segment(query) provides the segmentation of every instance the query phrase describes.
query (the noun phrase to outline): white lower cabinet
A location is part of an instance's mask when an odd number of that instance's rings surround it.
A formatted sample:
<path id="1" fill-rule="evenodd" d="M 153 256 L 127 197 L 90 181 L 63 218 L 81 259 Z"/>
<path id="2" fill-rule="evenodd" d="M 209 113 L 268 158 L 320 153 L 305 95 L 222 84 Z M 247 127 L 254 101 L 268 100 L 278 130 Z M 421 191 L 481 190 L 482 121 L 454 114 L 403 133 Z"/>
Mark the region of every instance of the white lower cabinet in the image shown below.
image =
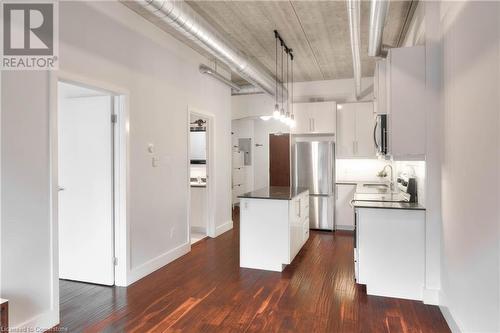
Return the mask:
<path id="1" fill-rule="evenodd" d="M 390 209 L 376 208 L 356 208 L 356 252 L 354 253 L 356 282 L 366 285 L 367 294 L 372 295 L 418 300 L 423 300 L 425 268 L 425 210 Z"/>
<path id="2" fill-rule="evenodd" d="M 338 183 L 336 187 L 335 219 L 336 223 L 335 228 L 338 230 L 354 230 L 354 210 L 350 203 L 356 191 L 356 184 Z"/>

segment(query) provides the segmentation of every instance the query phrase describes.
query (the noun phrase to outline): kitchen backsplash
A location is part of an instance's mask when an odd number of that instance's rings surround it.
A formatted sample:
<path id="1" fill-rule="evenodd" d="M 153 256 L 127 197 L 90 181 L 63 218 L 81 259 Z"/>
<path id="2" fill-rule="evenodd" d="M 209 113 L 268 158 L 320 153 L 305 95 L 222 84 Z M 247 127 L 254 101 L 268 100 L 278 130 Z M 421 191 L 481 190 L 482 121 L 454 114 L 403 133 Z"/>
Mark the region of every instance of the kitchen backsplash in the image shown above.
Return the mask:
<path id="1" fill-rule="evenodd" d="M 342 181 L 382 181 L 385 179 L 380 179 L 377 174 L 386 164 L 390 164 L 390 161 L 386 161 L 374 159 L 336 159 L 336 176 L 337 182 Z"/>
<path id="2" fill-rule="evenodd" d="M 377 177 L 377 173 L 383 169 L 385 165 L 390 164 L 394 167 L 394 181 L 402 173 L 406 173 L 408 176 L 417 178 L 417 187 L 419 202 L 423 205 L 425 205 L 425 161 L 389 161 L 373 159 L 336 159 L 336 176 L 337 182 L 347 181 L 366 182 L 373 182 L 388 181 L 388 178 L 381 178 Z M 387 173 L 391 173 L 388 169 Z"/>

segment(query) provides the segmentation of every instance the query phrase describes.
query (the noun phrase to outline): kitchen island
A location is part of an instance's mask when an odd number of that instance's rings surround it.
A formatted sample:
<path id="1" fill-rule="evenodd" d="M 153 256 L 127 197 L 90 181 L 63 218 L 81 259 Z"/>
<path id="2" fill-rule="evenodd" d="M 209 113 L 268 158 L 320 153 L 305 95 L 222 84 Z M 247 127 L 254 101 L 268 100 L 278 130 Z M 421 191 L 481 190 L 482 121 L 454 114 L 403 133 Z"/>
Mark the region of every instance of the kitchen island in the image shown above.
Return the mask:
<path id="1" fill-rule="evenodd" d="M 267 187 L 240 195 L 240 266 L 246 268 L 260 269 L 281 272 L 287 264 L 290 264 L 309 237 L 309 190 L 304 188 L 278 187 Z"/>

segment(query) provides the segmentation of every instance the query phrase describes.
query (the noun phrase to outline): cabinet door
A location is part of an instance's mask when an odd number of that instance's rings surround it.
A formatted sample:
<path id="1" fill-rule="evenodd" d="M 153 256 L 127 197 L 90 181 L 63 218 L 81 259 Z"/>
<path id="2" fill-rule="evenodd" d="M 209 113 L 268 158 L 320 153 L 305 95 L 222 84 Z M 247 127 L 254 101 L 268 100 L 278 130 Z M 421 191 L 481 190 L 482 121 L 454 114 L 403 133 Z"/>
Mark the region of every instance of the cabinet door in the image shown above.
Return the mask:
<path id="1" fill-rule="evenodd" d="M 391 155 L 397 160 L 424 160 L 426 151 L 425 142 L 426 119 L 425 104 L 425 49 L 422 45 L 413 47 L 397 48 L 390 50 L 387 60 L 387 103 L 389 116 L 389 147 Z"/>
<path id="2" fill-rule="evenodd" d="M 292 129 L 292 133 L 299 134 L 309 133 L 312 131 L 311 124 L 311 120 L 310 109 L 309 107 L 310 103 L 294 103 L 294 115 L 296 123 L 296 127 Z"/>
<path id="3" fill-rule="evenodd" d="M 356 108 L 352 102 L 348 104 L 343 104 L 341 109 L 337 110 L 337 120 L 336 143 L 336 158 L 349 158 L 354 157 L 355 133 Z"/>
<path id="4" fill-rule="evenodd" d="M 350 201 L 353 199 L 356 188 L 356 184 L 337 184 L 336 186 L 337 192 L 335 208 L 336 229 L 345 230 L 354 230 L 354 209 L 350 205 Z"/>
<path id="5" fill-rule="evenodd" d="M 387 93 L 386 80 L 386 60 L 377 60 L 374 78 L 374 112 L 378 114 L 387 114 L 386 97 Z"/>
<path id="6" fill-rule="evenodd" d="M 356 157 L 369 158 L 376 158 L 376 149 L 374 144 L 373 133 L 375 121 L 373 110 L 373 103 L 369 102 L 370 103 L 356 103 L 356 117 L 355 126 L 356 138 L 354 148 L 355 149 L 354 153 Z"/>
<path id="7" fill-rule="evenodd" d="M 322 102 L 320 103 L 311 103 L 310 106 L 312 109 L 311 113 L 312 119 L 313 132 L 318 133 L 336 133 L 336 102 Z"/>

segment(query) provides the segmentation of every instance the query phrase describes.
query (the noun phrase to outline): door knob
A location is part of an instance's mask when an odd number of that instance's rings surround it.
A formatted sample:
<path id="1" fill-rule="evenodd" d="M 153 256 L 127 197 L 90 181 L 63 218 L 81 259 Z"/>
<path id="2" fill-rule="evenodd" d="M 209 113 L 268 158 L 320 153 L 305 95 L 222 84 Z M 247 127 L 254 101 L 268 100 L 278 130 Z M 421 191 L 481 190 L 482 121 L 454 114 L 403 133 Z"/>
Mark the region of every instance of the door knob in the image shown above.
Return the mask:
<path id="1" fill-rule="evenodd" d="M 59 185 L 58 190 L 59 191 L 63 191 L 66 189 L 64 187 L 60 187 Z"/>

